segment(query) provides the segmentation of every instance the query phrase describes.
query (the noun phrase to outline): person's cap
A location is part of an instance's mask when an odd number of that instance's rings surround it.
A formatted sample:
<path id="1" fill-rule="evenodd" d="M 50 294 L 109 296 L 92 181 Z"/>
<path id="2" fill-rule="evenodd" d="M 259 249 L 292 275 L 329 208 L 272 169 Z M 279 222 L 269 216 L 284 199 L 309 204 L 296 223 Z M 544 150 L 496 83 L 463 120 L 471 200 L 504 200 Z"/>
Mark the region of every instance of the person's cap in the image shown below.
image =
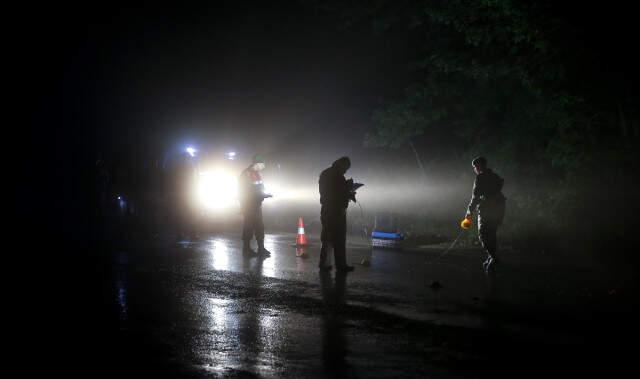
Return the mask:
<path id="1" fill-rule="evenodd" d="M 264 156 L 257 154 L 253 156 L 252 163 L 255 164 L 260 163 L 264 164 L 265 162 Z"/>
<path id="2" fill-rule="evenodd" d="M 474 167 L 478 167 L 485 168 L 487 165 L 487 160 L 485 157 L 481 156 L 477 157 L 472 160 L 472 166 Z"/>

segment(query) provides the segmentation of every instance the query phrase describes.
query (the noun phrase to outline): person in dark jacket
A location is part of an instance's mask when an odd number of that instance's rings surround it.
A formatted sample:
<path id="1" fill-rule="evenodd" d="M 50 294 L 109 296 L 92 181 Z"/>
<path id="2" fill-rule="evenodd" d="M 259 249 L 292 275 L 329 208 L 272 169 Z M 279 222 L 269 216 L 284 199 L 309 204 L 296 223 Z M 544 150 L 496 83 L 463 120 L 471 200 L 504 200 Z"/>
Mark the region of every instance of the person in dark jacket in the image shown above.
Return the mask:
<path id="1" fill-rule="evenodd" d="M 264 226 L 262 214 L 262 203 L 265 198 L 271 197 L 271 195 L 265 193 L 262 177 L 260 173 L 265 167 L 265 160 L 259 155 L 255 155 L 251 165 L 244 170 L 241 174 L 239 182 L 241 208 L 243 215 L 243 230 L 242 234 L 243 244 L 243 254 L 246 256 L 252 256 L 257 254 L 265 257 L 271 255 L 264 245 Z M 251 249 L 251 240 L 255 234 L 258 248 L 257 252 Z"/>
<path id="2" fill-rule="evenodd" d="M 349 157 L 343 157 L 333 162 L 332 166 L 322 172 L 319 179 L 319 187 L 321 207 L 321 222 L 322 226 L 321 239 L 322 246 L 320 255 L 319 268 L 322 270 L 330 270 L 332 266 L 326 265 L 327 253 L 330 247 L 333 247 L 336 267 L 337 270 L 343 272 L 353 271 L 354 267 L 347 265 L 346 258 L 346 234 L 347 230 L 346 215 L 346 211 L 350 200 L 355 201 L 355 192 L 352 180 L 346 180 L 344 175 L 350 167 L 351 163 Z"/>
<path id="3" fill-rule="evenodd" d="M 477 157 L 472 162 L 473 169 L 476 174 L 471 200 L 469 204 L 465 218 L 471 219 L 477 207 L 478 213 L 478 229 L 480 242 L 487 253 L 487 258 L 483 265 L 486 272 L 495 267 L 497 260 L 497 229 L 502 223 L 505 212 L 506 199 L 502 192 L 504 180 L 489 168 L 487 166 L 487 160 L 483 157 Z"/>

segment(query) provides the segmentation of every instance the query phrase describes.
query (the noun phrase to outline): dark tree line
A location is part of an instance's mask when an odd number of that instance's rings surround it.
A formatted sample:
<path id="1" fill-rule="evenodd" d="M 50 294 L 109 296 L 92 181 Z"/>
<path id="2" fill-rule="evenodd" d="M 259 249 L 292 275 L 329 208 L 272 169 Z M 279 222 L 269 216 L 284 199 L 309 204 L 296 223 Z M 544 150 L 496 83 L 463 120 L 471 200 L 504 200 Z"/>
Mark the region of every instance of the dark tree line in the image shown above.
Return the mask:
<path id="1" fill-rule="evenodd" d="M 401 1 L 379 0 L 367 2 L 310 1 L 318 10 L 335 14 L 340 26 L 348 29 L 369 28 L 375 38 L 406 46 L 402 60 L 407 80 L 397 84 L 398 92 L 388 97 L 373 114 L 374 129 L 365 138 L 370 146 L 411 147 L 424 156 L 417 162 L 426 166 L 449 160 L 468 160 L 477 154 L 489 155 L 519 192 L 509 201 L 520 219 L 537 220 L 539 227 L 558 234 L 574 230 L 574 236 L 584 236 L 584 227 L 599 230 L 597 240 L 590 239 L 588 244 L 618 242 L 629 237 L 631 219 L 636 213 L 637 206 L 628 200 L 637 178 L 640 129 L 639 99 L 634 84 L 637 78 L 637 58 L 633 58 L 633 19 L 614 3 L 597 8 L 585 8 L 585 4 L 572 4 L 548 1 L 482 0 L 443 0 Z M 431 141 L 429 151 L 419 151 L 426 141 Z M 576 224 L 581 225 L 581 231 L 573 229 Z M 529 229 L 534 224 L 520 224 Z"/>

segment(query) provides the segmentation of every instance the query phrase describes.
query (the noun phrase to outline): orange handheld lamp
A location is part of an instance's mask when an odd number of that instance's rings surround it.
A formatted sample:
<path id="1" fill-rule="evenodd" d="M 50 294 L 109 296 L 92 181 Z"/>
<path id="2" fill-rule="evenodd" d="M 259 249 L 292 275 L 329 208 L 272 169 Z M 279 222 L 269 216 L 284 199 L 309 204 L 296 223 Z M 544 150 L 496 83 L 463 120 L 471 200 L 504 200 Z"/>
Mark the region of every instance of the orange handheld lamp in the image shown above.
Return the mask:
<path id="1" fill-rule="evenodd" d="M 460 224 L 461 228 L 465 229 L 469 229 L 471 227 L 472 223 L 472 221 L 468 218 L 466 218 L 462 220 Z"/>

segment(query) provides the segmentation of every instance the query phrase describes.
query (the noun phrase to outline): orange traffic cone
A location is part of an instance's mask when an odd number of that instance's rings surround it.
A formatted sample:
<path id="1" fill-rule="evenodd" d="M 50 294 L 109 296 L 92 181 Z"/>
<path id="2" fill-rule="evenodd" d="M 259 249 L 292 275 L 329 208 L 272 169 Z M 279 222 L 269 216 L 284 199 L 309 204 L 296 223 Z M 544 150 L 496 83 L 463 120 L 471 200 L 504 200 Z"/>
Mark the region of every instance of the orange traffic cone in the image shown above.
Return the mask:
<path id="1" fill-rule="evenodd" d="M 299 216 L 298 227 L 298 232 L 296 240 L 296 245 L 299 246 L 305 246 L 308 244 L 307 239 L 305 234 L 303 218 Z"/>

